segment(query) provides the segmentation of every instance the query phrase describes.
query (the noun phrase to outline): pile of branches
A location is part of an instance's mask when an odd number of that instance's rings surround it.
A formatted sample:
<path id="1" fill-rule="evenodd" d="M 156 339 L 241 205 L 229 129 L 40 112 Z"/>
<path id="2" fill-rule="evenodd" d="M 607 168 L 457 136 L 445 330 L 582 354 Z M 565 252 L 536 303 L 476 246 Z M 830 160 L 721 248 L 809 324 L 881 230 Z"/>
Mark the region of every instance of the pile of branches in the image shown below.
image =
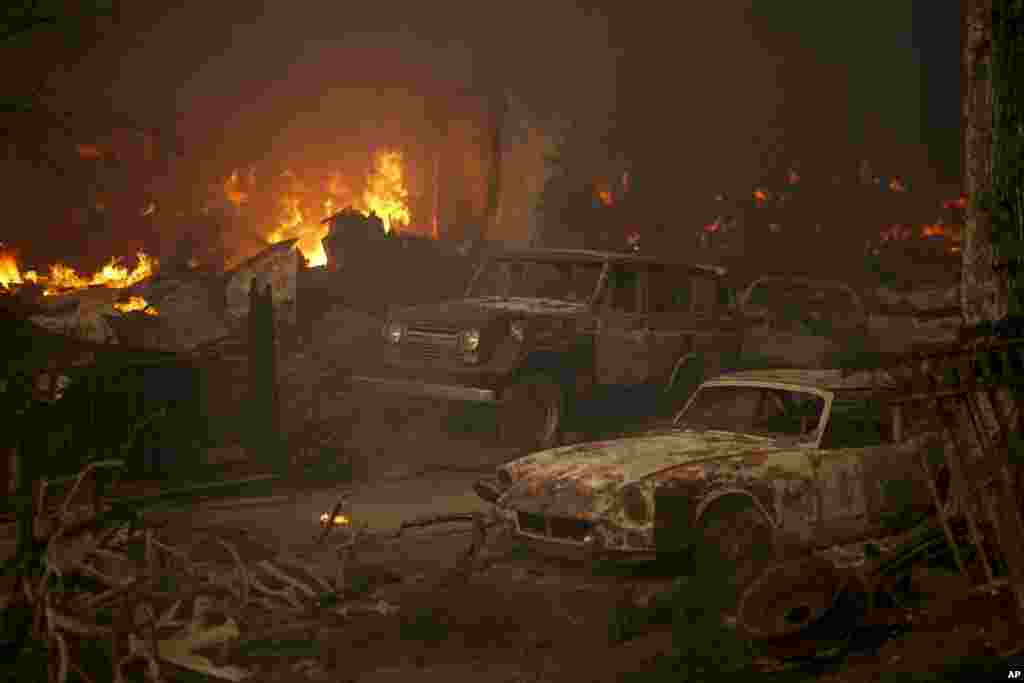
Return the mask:
<path id="1" fill-rule="evenodd" d="M 187 541 L 173 541 L 174 531 L 164 510 L 133 501 L 81 502 L 90 480 L 103 471 L 122 469 L 123 460 L 91 462 L 74 477 L 60 502 L 48 502 L 47 482 L 38 482 L 16 556 L 4 566 L 5 596 L 0 596 L 3 627 L 1 646 L 15 676 L 56 682 L 141 681 L 166 683 L 189 671 L 215 680 L 240 681 L 255 674 L 245 666 L 247 652 L 267 648 L 286 635 L 323 643 L 334 629 L 356 616 L 394 614 L 398 607 L 347 589 L 346 568 L 351 567 L 358 546 L 374 539 L 363 527 L 327 523 L 314 544 L 336 559 L 332 567 L 317 566 L 297 556 L 274 555 L 269 559 L 245 560 L 236 542 L 210 530 L 186 529 Z M 414 520 L 403 524 L 397 535 L 409 528 L 460 521 L 474 522 L 473 540 L 460 565 L 470 570 L 483 544 L 486 525 L 481 516 L 475 515 Z M 294 672 L 323 677 L 334 666 L 328 650 L 317 659 L 307 656 L 293 666 Z M 347 505 L 343 497 L 328 519 L 343 518 Z"/>
<path id="2" fill-rule="evenodd" d="M 22 537 L 17 554 L 4 570 L 3 645 L 17 675 L 52 681 L 167 681 L 174 672 L 185 668 L 219 680 L 240 681 L 251 673 L 227 662 L 233 650 L 264 637 L 267 627 L 276 632 L 310 630 L 329 624 L 330 619 L 358 614 L 360 605 L 340 605 L 328 598 L 338 594 L 338 588 L 295 557 L 245 563 L 235 543 L 211 533 L 190 533 L 187 543 L 170 543 L 159 520 L 147 519 L 137 507 L 126 508 L 115 503 L 99 510 L 76 503 L 87 479 L 101 469 L 123 467 L 121 460 L 92 462 L 79 473 L 58 505 L 47 505 L 45 482 L 36 487 L 27 539 Z M 223 557 L 203 561 L 195 556 L 202 546 L 219 548 Z M 353 532 L 338 548 L 353 549 L 358 535 Z M 366 612 L 387 612 L 389 605 L 362 606 Z M 219 651 L 214 660 L 196 653 L 212 647 Z M 338 553 L 343 562 L 349 555 Z"/>

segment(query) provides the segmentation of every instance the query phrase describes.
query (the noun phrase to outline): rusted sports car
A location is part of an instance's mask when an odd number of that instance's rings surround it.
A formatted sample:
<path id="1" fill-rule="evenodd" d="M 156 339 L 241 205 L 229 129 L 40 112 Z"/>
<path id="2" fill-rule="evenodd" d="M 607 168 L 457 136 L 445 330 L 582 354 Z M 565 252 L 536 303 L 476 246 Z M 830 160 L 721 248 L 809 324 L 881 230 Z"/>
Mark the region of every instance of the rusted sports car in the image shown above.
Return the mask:
<path id="1" fill-rule="evenodd" d="M 740 574 L 756 571 L 749 558 L 776 557 L 852 541 L 881 531 L 883 516 L 892 509 L 927 511 L 931 506 L 927 485 L 915 455 L 922 443 L 919 437 L 895 444 L 885 399 L 892 386 L 875 372 L 844 377 L 837 370 L 750 370 L 723 375 L 701 384 L 668 428 L 610 441 L 586 443 L 537 452 L 499 467 L 496 477 L 480 480 L 474 487 L 480 497 L 494 503 L 513 533 L 542 547 L 575 546 L 600 555 L 652 559 L 657 553 L 712 547 L 737 564 Z M 885 483 L 891 481 L 907 482 L 898 498 Z"/>

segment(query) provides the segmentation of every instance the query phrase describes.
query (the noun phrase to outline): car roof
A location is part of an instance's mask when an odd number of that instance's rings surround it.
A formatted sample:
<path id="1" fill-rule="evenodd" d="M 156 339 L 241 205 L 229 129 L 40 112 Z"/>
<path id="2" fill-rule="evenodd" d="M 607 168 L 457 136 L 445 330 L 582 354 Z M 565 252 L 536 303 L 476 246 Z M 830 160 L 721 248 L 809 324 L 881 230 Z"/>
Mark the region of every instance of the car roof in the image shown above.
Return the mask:
<path id="1" fill-rule="evenodd" d="M 504 260 L 529 260 L 586 263 L 621 263 L 644 264 L 675 265 L 685 266 L 697 271 L 716 276 L 724 276 L 727 271 L 724 267 L 704 264 L 697 264 L 680 259 L 665 257 L 660 258 L 641 254 L 583 249 L 556 248 L 523 247 L 501 249 L 490 253 L 491 257 Z"/>
<path id="2" fill-rule="evenodd" d="M 849 284 L 840 281 L 816 279 L 798 276 L 773 276 L 760 277 L 756 279 L 751 283 L 751 287 L 756 285 L 771 284 L 787 284 L 814 288 L 819 289 L 840 289 L 845 291 L 856 292 Z"/>
<path id="3" fill-rule="evenodd" d="M 727 383 L 731 381 L 759 383 L 774 383 L 805 387 L 834 392 L 867 391 L 890 391 L 896 388 L 895 382 L 887 373 L 879 371 L 860 371 L 848 374 L 838 369 L 808 369 L 780 368 L 776 369 L 746 370 L 722 374 L 709 381 L 716 383 Z"/>

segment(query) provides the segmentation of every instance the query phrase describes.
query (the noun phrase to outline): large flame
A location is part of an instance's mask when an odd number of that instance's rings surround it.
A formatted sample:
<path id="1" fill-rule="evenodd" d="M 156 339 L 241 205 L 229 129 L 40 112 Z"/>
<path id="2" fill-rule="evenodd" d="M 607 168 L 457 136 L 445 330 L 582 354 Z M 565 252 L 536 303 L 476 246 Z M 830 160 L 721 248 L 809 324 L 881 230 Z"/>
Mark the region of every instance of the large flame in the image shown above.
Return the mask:
<path id="1" fill-rule="evenodd" d="M 43 295 L 50 296 L 69 290 L 81 289 L 92 286 L 103 286 L 113 288 L 124 288 L 129 287 L 152 275 L 158 261 L 141 251 L 137 253 L 138 264 L 131 270 L 122 264 L 119 258 L 113 258 L 97 272 L 91 275 L 81 275 L 72 267 L 59 263 L 49 266 L 49 276 L 42 276 L 31 270 L 21 275 L 14 253 L 8 250 L 0 249 L 0 285 L 9 290 L 14 285 L 29 282 L 45 287 Z"/>
<path id="2" fill-rule="evenodd" d="M 380 150 L 375 154 L 373 171 L 366 177 L 365 188 L 361 194 L 354 191 L 340 173 L 330 173 L 319 192 L 311 190 L 311 185 L 302 183 L 293 171 L 287 170 L 282 175 L 290 184 L 289 190 L 277 199 L 279 210 L 274 227 L 265 238 L 272 244 L 288 239 L 298 239 L 297 245 L 310 267 L 327 265 L 327 256 L 321 241 L 329 233 L 329 227 L 321 222 L 346 206 L 351 206 L 365 215 L 375 213 L 382 221 L 387 232 L 410 224 L 409 193 L 406 186 L 403 155 L 397 150 Z M 243 181 L 237 170 L 224 180 L 223 187 L 225 198 L 237 207 L 249 201 L 250 193 L 243 190 Z M 249 187 L 254 184 L 254 175 L 250 170 Z"/>
<path id="3" fill-rule="evenodd" d="M 375 171 L 369 180 L 367 188 L 363 194 L 363 213 L 374 213 L 383 220 L 385 232 L 391 232 L 397 225 L 408 226 L 411 220 L 411 216 L 408 205 L 409 194 L 404 181 L 403 155 L 398 151 L 382 151 L 377 153 L 375 160 Z"/>
<path id="4" fill-rule="evenodd" d="M 131 270 L 121 263 L 121 259 L 114 257 L 98 271 L 90 276 L 82 276 L 73 268 L 59 263 L 50 266 L 49 278 L 37 277 L 38 282 L 47 285 L 43 295 L 53 295 L 65 290 L 71 290 L 94 286 L 104 286 L 112 288 L 123 288 L 132 286 L 153 274 L 157 261 L 142 251 L 136 253 L 138 264 Z"/>
<path id="5" fill-rule="evenodd" d="M 308 220 L 302 206 L 302 197 L 294 195 L 287 194 L 280 199 L 280 215 L 277 228 L 267 235 L 267 240 L 272 244 L 288 239 L 298 238 L 297 246 L 302 253 L 309 266 L 314 267 L 325 265 L 327 260 L 321 241 L 327 234 L 328 228 L 320 223 L 318 219 Z"/>
<path id="6" fill-rule="evenodd" d="M 131 271 L 117 258 L 113 258 L 101 269 L 90 276 L 82 276 L 72 267 L 59 263 L 50 266 L 48 276 L 41 276 L 32 269 L 21 274 L 14 251 L 0 245 L 0 289 L 11 290 L 15 286 L 28 282 L 44 287 L 43 296 L 51 296 L 78 289 L 94 286 L 102 286 L 118 289 L 129 287 L 152 275 L 158 261 L 141 251 L 136 254 L 138 263 Z M 130 296 L 128 300 L 114 304 L 114 308 L 122 312 L 141 310 L 150 315 L 158 315 L 156 309 L 150 306 L 141 296 Z"/>

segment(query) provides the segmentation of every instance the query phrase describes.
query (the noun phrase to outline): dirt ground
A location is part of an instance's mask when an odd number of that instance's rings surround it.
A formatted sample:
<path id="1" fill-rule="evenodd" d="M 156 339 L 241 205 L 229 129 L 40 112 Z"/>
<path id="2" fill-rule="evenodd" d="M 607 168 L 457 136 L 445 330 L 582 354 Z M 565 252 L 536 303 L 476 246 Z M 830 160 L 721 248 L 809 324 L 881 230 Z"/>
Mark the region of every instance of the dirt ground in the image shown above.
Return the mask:
<path id="1" fill-rule="evenodd" d="M 303 655 L 251 657 L 245 664 L 259 673 L 257 680 L 322 680 L 379 683 L 410 680 L 573 681 L 669 680 L 652 673 L 669 658 L 686 626 L 655 623 L 637 628 L 638 635 L 618 644 L 610 640 L 610 625 L 627 614 L 642 615 L 652 596 L 671 587 L 674 576 L 620 572 L 597 576 L 586 563 L 546 558 L 509 538 L 494 539 L 481 556 L 485 565 L 465 579 L 456 570 L 458 557 L 470 545 L 470 525 L 453 523 L 362 546 L 348 575 L 365 601 L 381 601 L 398 609 L 394 614 L 357 616 L 328 631 L 288 637 L 315 648 Z M 466 418 L 431 403 L 372 399 L 381 419 L 362 425 L 355 433 L 373 442 L 363 480 L 347 486 L 291 491 L 288 503 L 232 511 L 215 509 L 195 510 L 188 524 L 243 530 L 255 554 L 286 552 L 304 554 L 329 570 L 334 556 L 312 545 L 316 517 L 341 495 L 349 495 L 353 519 L 380 533 L 395 529 L 405 518 L 486 510 L 469 488 L 475 476 L 516 455 L 497 447 L 487 430 L 463 429 Z M 926 569 L 912 576 L 910 596 L 902 606 L 884 604 L 850 636 L 847 630 L 839 644 L 827 633 L 761 648 L 753 662 L 760 676 L 778 680 L 815 680 L 842 683 L 912 680 L 984 680 L 978 666 L 1007 675 L 997 654 L 1017 647 L 1024 635 L 1014 624 L 1012 599 L 1008 593 L 971 595 L 960 577 Z M 958 659 L 975 668 L 957 678 L 937 677 Z M 296 642 L 281 642 L 279 653 L 286 653 Z M 370 415 L 370 403 L 364 402 L 363 416 Z"/>
<path id="2" fill-rule="evenodd" d="M 250 681 L 320 681 L 363 683 L 478 680 L 526 683 L 703 680 L 666 671 L 675 651 L 706 626 L 677 611 L 675 621 L 653 618 L 651 603 L 680 577 L 621 570 L 600 574 L 584 562 L 548 559 L 511 539 L 493 537 L 479 557 L 482 565 L 467 575 L 459 571 L 459 558 L 472 541 L 470 524 L 446 524 L 387 538 L 404 520 L 425 516 L 486 511 L 486 505 L 471 492 L 474 478 L 520 454 L 495 445 L 493 416 L 482 410 L 444 406 L 433 402 L 363 394 L 343 397 L 350 420 L 343 451 L 356 467 L 356 480 L 346 484 L 307 482 L 282 487 L 271 500 L 245 507 L 201 506 L 175 518 L 170 529 L 184 539 L 197 528 L 212 528 L 230 536 L 251 563 L 285 554 L 302 556 L 328 576 L 335 575 L 337 553 L 315 542 L 319 516 L 345 495 L 353 522 L 366 526 L 375 537 L 358 548 L 346 572 L 346 599 L 383 609 L 349 617 L 329 628 L 288 633 L 260 652 L 247 652 L 237 663 L 256 674 Z M 1020 647 L 1024 631 L 1014 625 L 1012 599 L 1008 593 L 971 595 L 962 579 L 935 571 L 920 571 L 911 578 L 912 599 L 883 606 L 857 628 L 821 629 L 814 636 L 759 647 L 750 672 L 768 680 L 843 683 L 1006 679 L 1006 667 L 996 654 Z M 613 639 L 610 634 L 625 621 L 631 622 L 635 637 Z M 975 668 L 943 678 L 958 659 Z M 694 603 L 700 603 L 700 586 L 691 583 Z M 686 602 L 686 588 L 676 602 Z"/>

